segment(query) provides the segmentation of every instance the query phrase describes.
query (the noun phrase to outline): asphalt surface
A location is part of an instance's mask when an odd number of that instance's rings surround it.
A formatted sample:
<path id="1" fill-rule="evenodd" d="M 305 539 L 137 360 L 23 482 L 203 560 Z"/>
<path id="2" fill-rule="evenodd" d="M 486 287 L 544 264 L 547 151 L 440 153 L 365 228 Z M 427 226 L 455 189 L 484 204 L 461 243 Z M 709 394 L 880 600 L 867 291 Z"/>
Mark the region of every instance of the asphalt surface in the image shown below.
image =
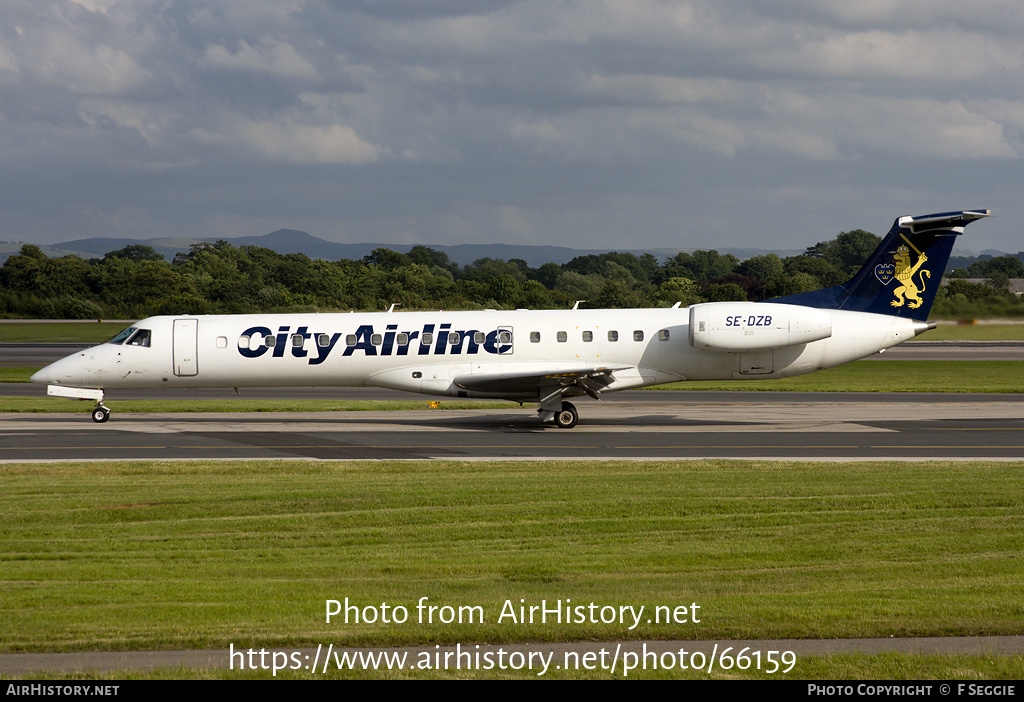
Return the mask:
<path id="1" fill-rule="evenodd" d="M 531 408 L 509 410 L 214 414 L 114 414 L 107 424 L 94 424 L 87 415 L 88 402 L 80 414 L 0 414 L 0 462 L 21 460 L 215 458 L 409 459 L 682 458 L 914 458 L 1024 459 L 1024 396 L 1012 394 L 719 392 L 642 390 L 607 394 L 601 402 L 579 399 L 580 425 L 568 431 L 540 424 Z M 107 401 L 138 399 L 221 399 L 422 400 L 425 408 L 431 397 L 374 388 L 292 388 L 196 389 L 117 390 L 107 393 Z M 877 357 L 1024 359 L 1024 342 L 911 342 Z M 0 344 L 0 365 L 38 365 L 71 353 L 78 346 Z M 0 384 L 0 396 L 44 397 L 44 387 L 23 383 Z"/>
<path id="2" fill-rule="evenodd" d="M 0 414 L 0 461 L 155 459 L 619 459 L 743 458 L 764 459 L 977 459 L 1024 460 L 1024 397 L 1016 395 L 881 393 L 800 393 L 627 391 L 600 402 L 579 400 L 580 424 L 568 431 L 540 423 L 532 409 L 437 410 L 294 413 L 189 413 L 115 414 L 104 424 L 96 424 L 85 414 Z M 377 394 L 371 389 L 352 389 L 365 397 Z"/>

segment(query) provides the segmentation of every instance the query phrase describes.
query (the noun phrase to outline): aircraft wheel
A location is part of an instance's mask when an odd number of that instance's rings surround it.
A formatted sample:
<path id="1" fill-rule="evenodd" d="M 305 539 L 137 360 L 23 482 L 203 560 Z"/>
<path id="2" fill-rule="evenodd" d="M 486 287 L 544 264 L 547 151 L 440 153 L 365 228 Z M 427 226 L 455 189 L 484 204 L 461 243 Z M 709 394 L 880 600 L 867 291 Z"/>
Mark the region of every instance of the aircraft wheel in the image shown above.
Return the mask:
<path id="1" fill-rule="evenodd" d="M 109 419 L 110 411 L 108 408 L 101 406 L 97 406 L 92 412 L 92 418 L 94 422 L 99 423 L 105 422 Z"/>
<path id="2" fill-rule="evenodd" d="M 578 421 L 578 412 L 572 403 L 567 402 L 563 402 L 561 409 L 555 415 L 555 423 L 559 428 L 568 429 L 575 427 Z"/>

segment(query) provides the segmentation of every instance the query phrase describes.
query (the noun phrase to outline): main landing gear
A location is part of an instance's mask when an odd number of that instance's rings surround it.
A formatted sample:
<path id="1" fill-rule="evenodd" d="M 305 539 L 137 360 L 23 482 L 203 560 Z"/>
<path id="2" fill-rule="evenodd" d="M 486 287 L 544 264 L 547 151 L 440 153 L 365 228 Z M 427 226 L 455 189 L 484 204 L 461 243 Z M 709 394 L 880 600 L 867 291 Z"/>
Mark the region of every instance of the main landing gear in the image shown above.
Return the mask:
<path id="1" fill-rule="evenodd" d="M 542 422 L 553 422 L 557 427 L 567 429 L 575 427 L 578 422 L 579 415 L 574 405 L 569 402 L 560 402 L 553 407 L 549 407 L 551 403 L 544 403 L 538 410 L 538 414 Z"/>
<path id="2" fill-rule="evenodd" d="M 109 418 L 111 410 L 98 402 L 92 412 L 92 418 L 95 423 L 105 423 Z"/>
<path id="3" fill-rule="evenodd" d="M 578 422 L 578 413 L 574 405 L 569 402 L 562 402 L 561 409 L 555 413 L 554 419 L 555 423 L 559 428 L 568 429 L 575 427 Z"/>

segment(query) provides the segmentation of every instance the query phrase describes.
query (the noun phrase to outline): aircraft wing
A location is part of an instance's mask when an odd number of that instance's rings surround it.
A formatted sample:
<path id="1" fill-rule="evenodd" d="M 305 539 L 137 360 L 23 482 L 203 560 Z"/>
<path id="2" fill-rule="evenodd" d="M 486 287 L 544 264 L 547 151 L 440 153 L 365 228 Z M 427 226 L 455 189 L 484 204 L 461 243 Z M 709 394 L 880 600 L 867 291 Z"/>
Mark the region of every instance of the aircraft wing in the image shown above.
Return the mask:
<path id="1" fill-rule="evenodd" d="M 629 370 L 629 366 L 619 367 L 587 367 L 564 369 L 547 372 L 513 372 L 493 374 L 465 374 L 454 379 L 454 385 L 469 391 L 514 395 L 521 395 L 538 391 L 544 388 L 575 387 L 595 399 L 599 399 L 598 394 L 615 380 L 613 373 L 617 371 Z"/>

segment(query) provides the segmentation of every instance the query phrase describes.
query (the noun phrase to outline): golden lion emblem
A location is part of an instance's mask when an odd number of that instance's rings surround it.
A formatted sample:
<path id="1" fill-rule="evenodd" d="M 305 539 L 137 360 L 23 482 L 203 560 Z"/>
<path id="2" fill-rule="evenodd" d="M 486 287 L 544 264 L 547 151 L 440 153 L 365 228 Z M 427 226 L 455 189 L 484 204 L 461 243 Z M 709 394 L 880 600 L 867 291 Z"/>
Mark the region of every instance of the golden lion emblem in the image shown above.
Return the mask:
<path id="1" fill-rule="evenodd" d="M 922 265 L 928 260 L 925 254 L 920 252 L 916 263 L 911 265 L 910 252 L 906 245 L 901 245 L 897 250 L 894 256 L 895 272 L 894 276 L 902 285 L 894 290 L 895 299 L 890 304 L 894 307 L 900 307 L 906 305 L 911 309 L 919 308 L 923 303 L 921 293 L 925 291 L 925 283 L 924 278 L 930 278 L 930 273 L 927 269 L 920 270 Z M 920 271 L 920 288 L 914 281 L 912 277 Z"/>

